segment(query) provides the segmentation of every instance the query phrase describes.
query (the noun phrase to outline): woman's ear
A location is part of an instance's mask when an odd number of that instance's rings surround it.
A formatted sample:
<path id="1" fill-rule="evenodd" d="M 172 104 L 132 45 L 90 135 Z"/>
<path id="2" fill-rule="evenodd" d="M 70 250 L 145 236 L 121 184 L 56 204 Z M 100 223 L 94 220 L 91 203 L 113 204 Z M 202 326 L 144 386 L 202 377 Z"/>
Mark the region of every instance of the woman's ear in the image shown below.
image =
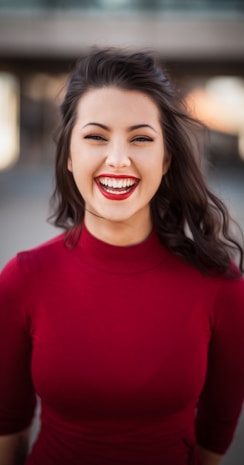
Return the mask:
<path id="1" fill-rule="evenodd" d="M 69 156 L 67 162 L 67 168 L 71 173 L 73 171 L 72 162 L 70 155 Z"/>
<path id="2" fill-rule="evenodd" d="M 167 154 L 163 162 L 163 177 L 168 171 L 168 170 L 170 167 L 172 156 L 169 154 Z"/>

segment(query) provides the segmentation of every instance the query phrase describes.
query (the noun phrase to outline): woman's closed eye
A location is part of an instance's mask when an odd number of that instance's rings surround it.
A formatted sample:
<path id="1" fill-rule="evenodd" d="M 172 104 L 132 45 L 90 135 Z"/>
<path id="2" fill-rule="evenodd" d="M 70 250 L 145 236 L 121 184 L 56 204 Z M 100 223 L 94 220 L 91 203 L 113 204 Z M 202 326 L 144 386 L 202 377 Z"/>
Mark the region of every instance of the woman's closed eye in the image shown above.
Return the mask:
<path id="1" fill-rule="evenodd" d="M 107 141 L 107 139 L 103 136 L 96 134 L 90 134 L 85 136 L 84 135 L 84 139 L 88 139 L 98 141 Z"/>
<path id="2" fill-rule="evenodd" d="M 133 142 L 153 142 L 153 139 L 151 137 L 147 136 L 137 136 L 133 138 L 132 141 Z"/>
<path id="3" fill-rule="evenodd" d="M 89 134 L 83 137 L 85 138 L 83 139 L 95 141 L 107 142 L 108 140 L 105 136 L 98 134 Z M 131 139 L 131 142 L 140 143 L 149 142 L 153 142 L 153 138 L 149 137 L 151 136 L 145 136 L 141 135 L 137 136 L 136 136 Z"/>

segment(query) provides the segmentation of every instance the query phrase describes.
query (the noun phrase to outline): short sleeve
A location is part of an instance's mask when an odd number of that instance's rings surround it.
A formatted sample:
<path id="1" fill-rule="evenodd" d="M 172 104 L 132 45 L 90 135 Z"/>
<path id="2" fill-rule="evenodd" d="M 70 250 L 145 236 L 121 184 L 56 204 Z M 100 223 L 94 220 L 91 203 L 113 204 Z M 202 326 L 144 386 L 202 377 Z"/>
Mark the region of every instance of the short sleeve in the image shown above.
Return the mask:
<path id="1" fill-rule="evenodd" d="M 24 269 L 21 266 L 19 258 L 17 256 L 7 264 L 1 273 L 0 278 L 0 376 L 1 380 L 0 385 L 0 435 L 15 433 L 29 426 L 33 416 L 36 403 L 36 398 L 31 378 L 31 355 L 32 345 L 31 341 L 29 316 L 27 311 L 28 307 L 28 302 L 26 297 L 28 286 L 28 279 Z"/>
<path id="2" fill-rule="evenodd" d="M 207 449 L 220 454 L 225 453 L 231 442 L 235 431 L 242 407 L 244 395 L 244 280 L 228 280 L 226 279 L 220 287 L 216 298 L 211 322 L 212 328 L 212 332 L 208 356 L 208 368 L 204 388 L 200 397 L 199 402 L 196 421 L 196 430 L 198 443 L 203 447 Z"/>

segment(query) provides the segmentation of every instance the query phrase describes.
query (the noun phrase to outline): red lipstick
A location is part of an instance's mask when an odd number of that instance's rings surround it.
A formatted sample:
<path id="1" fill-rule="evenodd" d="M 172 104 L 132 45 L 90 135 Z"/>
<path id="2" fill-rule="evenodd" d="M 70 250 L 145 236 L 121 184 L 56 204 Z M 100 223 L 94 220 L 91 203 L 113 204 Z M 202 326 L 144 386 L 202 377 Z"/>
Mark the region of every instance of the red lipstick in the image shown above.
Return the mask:
<path id="1" fill-rule="evenodd" d="M 138 186 L 140 180 L 134 176 L 124 174 L 122 175 L 102 174 L 95 178 L 95 181 L 99 190 L 104 197 L 110 200 L 124 200 L 130 197 Z"/>

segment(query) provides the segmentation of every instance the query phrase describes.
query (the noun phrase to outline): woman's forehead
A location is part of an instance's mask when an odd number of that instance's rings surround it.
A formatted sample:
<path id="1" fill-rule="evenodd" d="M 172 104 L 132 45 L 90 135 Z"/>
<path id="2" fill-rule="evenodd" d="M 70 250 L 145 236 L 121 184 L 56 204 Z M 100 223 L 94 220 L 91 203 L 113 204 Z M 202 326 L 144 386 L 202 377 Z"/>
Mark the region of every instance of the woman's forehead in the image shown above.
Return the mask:
<path id="1" fill-rule="evenodd" d="M 126 116 L 128 120 L 141 117 L 147 117 L 147 119 L 154 119 L 159 120 L 159 110 L 157 105 L 151 97 L 144 92 L 137 90 L 129 90 L 107 85 L 106 87 L 96 88 L 89 89 L 79 100 L 77 108 L 77 117 L 80 119 L 86 119 L 91 117 L 96 118 L 99 116 L 104 117 L 110 115 L 114 115 L 115 117 Z"/>

